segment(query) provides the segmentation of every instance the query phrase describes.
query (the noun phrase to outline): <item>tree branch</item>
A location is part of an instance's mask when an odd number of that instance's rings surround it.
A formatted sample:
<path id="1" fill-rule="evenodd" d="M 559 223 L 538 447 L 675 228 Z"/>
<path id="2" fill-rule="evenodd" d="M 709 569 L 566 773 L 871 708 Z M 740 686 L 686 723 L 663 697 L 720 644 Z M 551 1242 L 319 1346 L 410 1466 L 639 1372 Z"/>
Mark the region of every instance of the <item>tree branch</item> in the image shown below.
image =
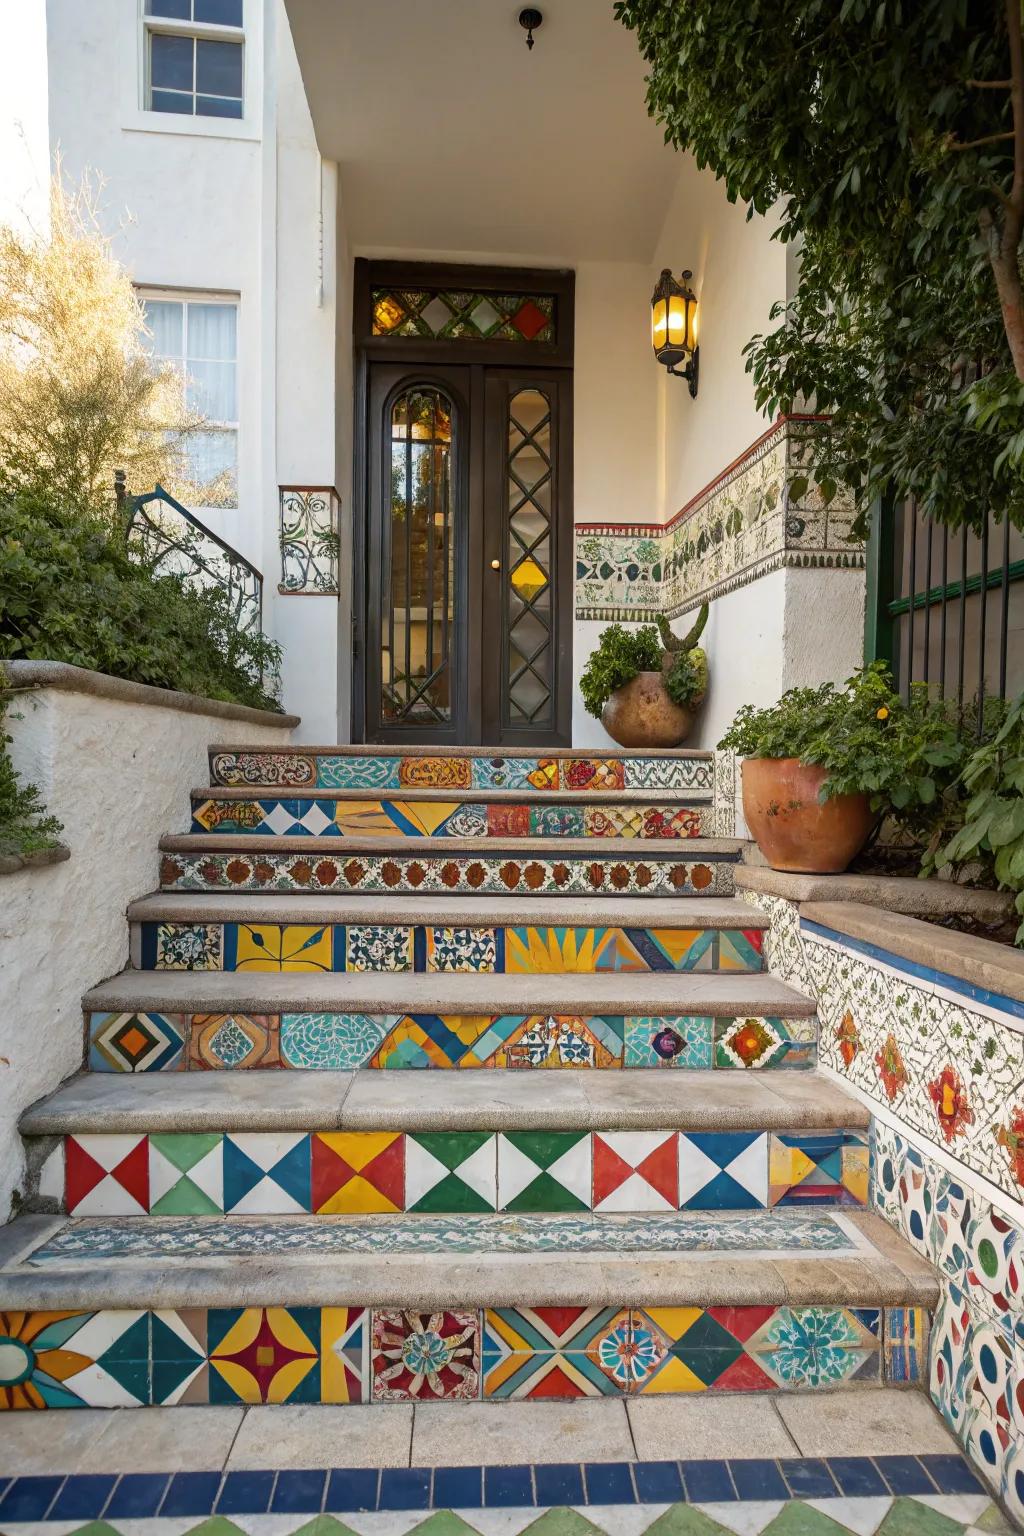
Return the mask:
<path id="1" fill-rule="evenodd" d="M 983 208 L 978 217 L 996 284 L 1008 346 L 1017 378 L 1024 382 L 1024 290 L 1021 278 L 1020 249 L 1024 228 L 1024 37 L 1022 33 L 1022 0 L 1004 0 L 1011 71 L 1010 93 L 1013 125 L 1012 132 L 999 138 L 1012 138 L 1014 143 L 1014 168 L 1009 194 L 1000 194 L 1003 224 L 1000 228 L 990 208 Z"/>
<path id="2" fill-rule="evenodd" d="M 964 83 L 969 87 L 980 89 L 1010 89 L 1013 83 L 1012 79 L 991 80 L 967 79 Z"/>
<path id="3" fill-rule="evenodd" d="M 970 141 L 960 142 L 950 139 L 947 143 L 947 148 L 952 151 L 959 152 L 970 150 L 990 144 L 1015 139 L 1014 130 L 987 135 Z"/>

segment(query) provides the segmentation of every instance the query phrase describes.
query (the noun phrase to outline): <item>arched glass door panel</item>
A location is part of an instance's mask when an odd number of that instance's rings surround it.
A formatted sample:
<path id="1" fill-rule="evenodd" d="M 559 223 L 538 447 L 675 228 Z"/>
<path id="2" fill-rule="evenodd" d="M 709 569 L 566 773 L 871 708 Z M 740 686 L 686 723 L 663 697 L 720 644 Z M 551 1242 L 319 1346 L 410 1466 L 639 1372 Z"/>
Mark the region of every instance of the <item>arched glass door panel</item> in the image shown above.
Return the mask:
<path id="1" fill-rule="evenodd" d="M 395 395 L 387 406 L 383 437 L 386 473 L 382 485 L 383 515 L 380 656 L 380 718 L 383 726 L 445 726 L 452 720 L 455 697 L 454 659 L 455 609 L 455 464 L 461 446 L 455 441 L 457 416 L 451 397 L 438 386 L 417 384 Z"/>

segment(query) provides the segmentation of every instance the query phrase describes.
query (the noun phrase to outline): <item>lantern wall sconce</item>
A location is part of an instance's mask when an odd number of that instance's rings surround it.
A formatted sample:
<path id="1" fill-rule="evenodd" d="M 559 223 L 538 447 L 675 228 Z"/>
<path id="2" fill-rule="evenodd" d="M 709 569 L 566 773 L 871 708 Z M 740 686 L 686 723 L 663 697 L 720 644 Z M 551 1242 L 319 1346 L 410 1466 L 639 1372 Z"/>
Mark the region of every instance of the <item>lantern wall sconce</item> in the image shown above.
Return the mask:
<path id="1" fill-rule="evenodd" d="M 698 301 L 689 283 L 693 272 L 684 269 L 680 281 L 675 279 L 670 269 L 663 269 L 652 296 L 652 343 L 656 358 L 668 369 L 669 373 L 687 380 L 691 397 L 696 398 L 698 390 L 699 362 L 698 329 Z M 685 367 L 677 366 L 685 361 Z"/>

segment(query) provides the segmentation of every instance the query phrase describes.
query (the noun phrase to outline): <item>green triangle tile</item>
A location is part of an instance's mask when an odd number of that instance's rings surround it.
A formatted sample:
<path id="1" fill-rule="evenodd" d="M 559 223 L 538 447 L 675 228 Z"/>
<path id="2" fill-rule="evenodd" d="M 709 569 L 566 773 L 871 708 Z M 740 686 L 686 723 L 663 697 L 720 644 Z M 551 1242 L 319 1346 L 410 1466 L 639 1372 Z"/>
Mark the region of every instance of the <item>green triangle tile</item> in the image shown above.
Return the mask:
<path id="1" fill-rule="evenodd" d="M 182 1172 L 186 1172 L 193 1167 L 204 1157 L 221 1143 L 222 1137 L 220 1133 L 207 1134 L 165 1133 L 150 1135 L 150 1145 L 161 1153 L 171 1164 Z"/>
<path id="2" fill-rule="evenodd" d="M 527 1212 L 542 1213 L 587 1211 L 589 1207 L 548 1173 L 542 1172 L 517 1196 L 506 1204 L 505 1209 L 510 1212 Z"/>
<path id="3" fill-rule="evenodd" d="M 433 1513 L 421 1524 L 415 1526 L 413 1536 L 478 1536 L 477 1531 L 453 1511 L 441 1510 Z"/>
<path id="4" fill-rule="evenodd" d="M 998 1507 L 993 1502 L 972 1525 L 972 1528 L 994 1533 L 998 1536 L 1011 1536 L 1013 1527 Z"/>
<path id="5" fill-rule="evenodd" d="M 184 1174 L 167 1192 L 151 1205 L 151 1214 L 170 1215 L 223 1215 L 221 1207 Z"/>
<path id="6" fill-rule="evenodd" d="M 455 1174 L 450 1173 L 416 1202 L 408 1207 L 409 1212 L 455 1213 L 468 1212 L 494 1212 L 494 1203 L 488 1201 Z"/>
<path id="7" fill-rule="evenodd" d="M 104 1521 L 93 1521 L 68 1533 L 68 1536 L 121 1536 L 115 1527 Z"/>
<path id="8" fill-rule="evenodd" d="M 787 1503 L 775 1518 L 762 1531 L 761 1536 L 794 1536 L 849 1536 L 848 1529 L 821 1512 L 798 1500 Z"/>
<path id="9" fill-rule="evenodd" d="M 964 1529 L 964 1525 L 912 1498 L 898 1498 L 880 1525 L 876 1536 L 960 1536 Z"/>
<path id="10" fill-rule="evenodd" d="M 415 1133 L 407 1138 L 415 1142 L 450 1170 L 455 1169 L 489 1140 L 494 1133 L 484 1131 L 480 1132 Z"/>
<path id="11" fill-rule="evenodd" d="M 564 1507 L 549 1509 L 523 1531 L 522 1536 L 605 1536 L 602 1531 L 575 1509 Z"/>
<path id="12" fill-rule="evenodd" d="M 582 1132 L 532 1131 L 523 1132 L 506 1132 L 507 1140 L 544 1170 L 584 1139 L 587 1133 Z"/>
<path id="13" fill-rule="evenodd" d="M 321 1514 L 295 1530 L 291 1536 L 356 1536 L 351 1528 L 330 1514 Z"/>
<path id="14" fill-rule="evenodd" d="M 142 1403 L 148 1402 L 149 1388 L 150 1315 L 145 1313 L 121 1333 L 103 1353 L 97 1356 L 96 1364 Z"/>
<path id="15" fill-rule="evenodd" d="M 727 1536 L 726 1529 L 695 1505 L 678 1504 L 670 1507 L 647 1529 L 646 1536 Z"/>
<path id="16" fill-rule="evenodd" d="M 183 1533 L 183 1536 L 246 1536 L 245 1530 L 223 1516 L 212 1516 L 200 1524 Z"/>

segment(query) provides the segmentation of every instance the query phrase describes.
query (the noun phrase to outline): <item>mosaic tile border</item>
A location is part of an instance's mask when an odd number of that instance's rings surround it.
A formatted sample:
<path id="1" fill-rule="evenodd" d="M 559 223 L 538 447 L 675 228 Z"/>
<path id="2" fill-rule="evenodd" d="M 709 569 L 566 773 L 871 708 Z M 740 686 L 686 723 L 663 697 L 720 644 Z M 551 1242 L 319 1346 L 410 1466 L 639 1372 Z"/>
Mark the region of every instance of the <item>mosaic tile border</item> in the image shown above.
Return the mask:
<path id="1" fill-rule="evenodd" d="M 311 857 L 295 852 L 164 854 L 160 862 L 160 888 L 167 891 L 238 890 L 316 891 L 335 890 L 401 894 L 443 894 L 590 895 L 601 892 L 625 895 L 732 895 L 734 866 L 737 854 L 706 854 L 699 860 L 683 862 L 674 853 L 651 853 L 612 860 L 597 855 L 556 858 L 496 853 L 466 857 L 424 855 Z"/>
<path id="2" fill-rule="evenodd" d="M 742 1510 L 746 1536 L 755 1536 L 789 1505 L 802 1536 L 835 1536 L 837 1527 L 871 1536 L 883 1526 L 912 1536 L 935 1536 L 936 1513 L 947 1536 L 967 1536 L 969 1529 L 1007 1536 L 1011 1529 L 961 1456 L 951 1454 L 908 1456 L 614 1462 L 492 1466 L 158 1473 L 84 1474 L 0 1478 L 0 1517 L 13 1536 L 37 1530 L 36 1522 L 103 1521 L 104 1536 L 155 1536 L 173 1518 L 178 1536 L 212 1536 L 210 1516 L 219 1517 L 221 1536 L 258 1536 L 266 1531 L 265 1515 L 274 1515 L 274 1536 L 354 1536 L 334 1515 L 399 1512 L 400 1526 L 372 1525 L 379 1536 L 429 1529 L 441 1536 L 434 1514 L 460 1512 L 445 1528 L 449 1534 L 495 1529 L 474 1522 L 474 1510 L 530 1508 L 538 1518 L 514 1529 L 550 1536 L 609 1536 L 622 1528 L 624 1506 L 630 1508 L 629 1531 L 639 1536 L 656 1524 L 659 1531 L 700 1529 L 712 1536 L 732 1526 L 721 1521 L 742 1512 L 727 1506 L 760 1504 L 763 1510 Z"/>
<path id="3" fill-rule="evenodd" d="M 874 1121 L 871 1203 L 938 1269 L 943 1289 L 934 1321 L 929 1381 L 932 1399 L 973 1460 L 1001 1494 L 1013 1515 L 1024 1524 L 1024 1226 L 1010 1219 L 960 1177 L 940 1165 L 889 1124 Z"/>
<path id="4" fill-rule="evenodd" d="M 812 1017 L 788 1022 L 768 1017 L 501 1015 L 376 1015 L 319 1013 L 271 1014 L 181 1014 L 93 1012 L 86 1017 L 88 1069 L 103 1072 L 206 1070 L 506 1069 L 513 1070 L 663 1069 L 678 1070 L 801 1070 L 815 1066 L 817 1024 Z"/>
<path id="5" fill-rule="evenodd" d="M 868 1138 L 854 1130 L 769 1132 L 589 1131 L 417 1132 L 377 1130 L 316 1132 L 82 1133 L 64 1136 L 41 1172 L 42 1188 L 63 1187 L 63 1209 L 76 1216 L 457 1213 L 638 1213 L 866 1206 L 868 1194 Z"/>
<path id="6" fill-rule="evenodd" d="M 240 923 L 143 923 L 138 924 L 139 954 L 142 970 L 339 973 L 400 972 L 500 974 L 581 974 L 635 972 L 762 972 L 762 929 L 719 929 L 523 926 Z"/>
<path id="7" fill-rule="evenodd" d="M 344 789 L 487 789 L 536 791 L 671 790 L 709 793 L 713 790 L 714 768 L 713 759 L 675 755 L 626 758 L 583 757 L 552 754 L 510 757 L 394 755 L 317 753 L 296 748 L 271 751 L 212 751 L 210 757 L 212 786 Z"/>
<path id="8" fill-rule="evenodd" d="M 864 569 L 864 548 L 849 538 L 855 512 L 852 495 L 843 490 L 827 507 L 813 484 L 795 501 L 788 485 L 807 464 L 816 418 L 793 416 L 780 419 L 738 459 L 663 526 L 654 524 L 578 524 L 576 528 L 576 618 L 648 621 L 662 611 L 671 618 L 786 566 Z"/>
<path id="9" fill-rule="evenodd" d="M 216 1403 L 332 1403 L 598 1397 L 627 1397 L 654 1392 L 816 1390 L 882 1381 L 889 1317 L 882 1309 L 819 1307 L 472 1309 L 428 1312 L 333 1306 L 24 1312 L 0 1314 L 3 1372 L 0 1378 L 0 1410 L 27 1411 L 60 1407 L 135 1407 Z"/>
<path id="10" fill-rule="evenodd" d="M 550 838 L 554 837 L 633 838 L 639 841 L 676 841 L 715 834 L 715 810 L 705 805 L 694 806 L 618 804 L 539 805 L 535 803 L 414 801 L 385 799 L 349 801 L 302 798 L 220 799 L 195 797 L 191 832 L 271 836 L 435 838 L 439 837 Z"/>

